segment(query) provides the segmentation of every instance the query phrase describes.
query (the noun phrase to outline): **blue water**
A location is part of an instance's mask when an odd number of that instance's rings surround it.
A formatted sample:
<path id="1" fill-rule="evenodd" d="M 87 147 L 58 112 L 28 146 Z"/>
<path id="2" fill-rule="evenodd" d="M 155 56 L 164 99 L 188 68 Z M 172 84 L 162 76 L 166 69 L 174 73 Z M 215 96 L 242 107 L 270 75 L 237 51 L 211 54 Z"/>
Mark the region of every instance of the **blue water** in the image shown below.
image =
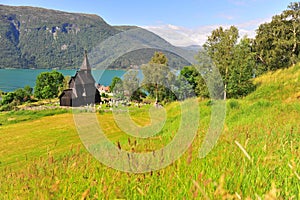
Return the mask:
<path id="1" fill-rule="evenodd" d="M 52 71 L 51 70 L 43 69 L 0 69 L 0 90 L 6 92 L 14 91 L 15 90 L 19 88 L 22 88 L 27 85 L 34 87 L 36 79 L 37 76 L 42 72 Z M 112 78 L 116 76 L 121 78 L 125 73 L 127 71 L 121 70 L 92 70 L 92 73 L 96 82 L 97 82 L 103 85 L 110 85 Z M 76 72 L 76 70 L 56 70 L 60 72 L 65 76 L 74 76 Z"/>

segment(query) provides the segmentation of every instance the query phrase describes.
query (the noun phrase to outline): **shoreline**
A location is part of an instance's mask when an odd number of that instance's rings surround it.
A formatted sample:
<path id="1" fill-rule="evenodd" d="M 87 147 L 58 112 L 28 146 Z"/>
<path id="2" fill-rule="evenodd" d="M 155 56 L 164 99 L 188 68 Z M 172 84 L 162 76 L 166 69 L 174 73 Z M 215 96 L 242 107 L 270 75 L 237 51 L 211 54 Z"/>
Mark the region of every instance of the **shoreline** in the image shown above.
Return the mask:
<path id="1" fill-rule="evenodd" d="M 68 69 L 62 69 L 52 68 L 54 69 L 48 68 L 0 68 L 0 70 L 55 70 L 59 71 L 64 70 L 72 70 L 76 71 L 80 69 L 77 68 Z M 127 67 L 129 68 L 112 68 L 102 69 L 92 68 L 92 71 L 102 70 L 117 71 L 124 71 L 133 70 L 131 69 L 139 70 L 139 68 L 137 69 L 138 68 L 133 68 Z"/>

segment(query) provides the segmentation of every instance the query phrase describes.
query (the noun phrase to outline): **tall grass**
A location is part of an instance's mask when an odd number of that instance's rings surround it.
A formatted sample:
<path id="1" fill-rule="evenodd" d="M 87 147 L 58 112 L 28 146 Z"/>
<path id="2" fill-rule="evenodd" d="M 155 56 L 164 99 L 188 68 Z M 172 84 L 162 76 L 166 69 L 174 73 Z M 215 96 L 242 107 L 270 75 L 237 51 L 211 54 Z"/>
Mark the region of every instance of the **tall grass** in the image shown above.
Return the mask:
<path id="1" fill-rule="evenodd" d="M 0 139 L 1 143 L 0 152 L 0 199 L 248 199 L 300 199 L 300 102 L 296 94 L 300 91 L 297 83 L 291 85 L 285 84 L 290 82 L 299 71 L 299 65 L 295 67 L 264 76 L 256 80 L 262 82 L 257 91 L 242 100 L 228 100 L 227 105 L 227 116 L 222 134 L 213 150 L 203 159 L 198 158 L 198 152 L 208 128 L 211 107 L 209 101 L 200 101 L 200 125 L 196 138 L 185 154 L 171 165 L 161 170 L 143 174 L 133 174 L 121 172 L 105 166 L 99 162 L 87 152 L 81 143 L 75 129 L 71 113 L 59 114 L 30 120 L 13 124 L 5 124 L 0 127 Z M 180 110 L 177 103 L 171 103 L 166 108 L 168 118 L 164 127 L 158 135 L 149 140 L 133 138 L 123 133 L 118 127 L 114 121 L 112 113 L 97 114 L 101 127 L 112 141 L 123 149 L 137 152 L 160 148 L 169 142 L 176 133 L 180 119 Z M 131 117 L 137 124 L 144 125 L 149 123 L 148 107 L 130 109 Z M 268 89 L 278 82 L 289 91 L 281 95 L 279 90 Z M 11 115 L 17 116 L 18 112 Z"/>

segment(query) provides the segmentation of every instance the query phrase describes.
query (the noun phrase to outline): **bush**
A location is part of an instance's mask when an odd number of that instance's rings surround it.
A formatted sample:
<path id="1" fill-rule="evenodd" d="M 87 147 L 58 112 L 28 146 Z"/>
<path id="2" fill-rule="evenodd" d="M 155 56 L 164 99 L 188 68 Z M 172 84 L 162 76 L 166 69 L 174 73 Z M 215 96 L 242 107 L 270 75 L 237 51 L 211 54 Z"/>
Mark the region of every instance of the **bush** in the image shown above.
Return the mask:
<path id="1" fill-rule="evenodd" d="M 239 109 L 240 105 L 238 101 L 234 100 L 230 100 L 228 104 L 229 108 L 232 109 Z"/>
<path id="2" fill-rule="evenodd" d="M 63 87 L 64 77 L 61 72 L 53 71 L 51 72 L 43 72 L 37 76 L 36 83 L 34 91 L 34 96 L 39 99 L 47 99 L 54 98 L 58 97 L 59 91 L 59 89 Z"/>
<path id="3" fill-rule="evenodd" d="M 3 111 L 9 111 L 13 109 L 13 108 L 10 104 L 6 104 L 0 107 L 0 109 L 1 113 Z"/>
<path id="4" fill-rule="evenodd" d="M 206 104 L 206 106 L 212 106 L 214 104 L 213 100 L 209 100 Z"/>

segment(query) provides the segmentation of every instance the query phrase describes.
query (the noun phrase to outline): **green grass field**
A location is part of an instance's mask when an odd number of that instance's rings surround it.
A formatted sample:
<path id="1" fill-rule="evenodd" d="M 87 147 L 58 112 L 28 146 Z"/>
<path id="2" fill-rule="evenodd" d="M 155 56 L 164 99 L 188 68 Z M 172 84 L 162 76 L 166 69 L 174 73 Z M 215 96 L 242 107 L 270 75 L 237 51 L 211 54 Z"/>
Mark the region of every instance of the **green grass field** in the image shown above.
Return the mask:
<path id="1" fill-rule="evenodd" d="M 210 119 L 211 107 L 208 100 L 200 101 L 200 126 L 195 139 L 187 151 L 182 157 L 166 168 L 157 171 L 141 174 L 134 174 L 117 171 L 102 164 L 89 154 L 81 142 L 75 127 L 72 113 L 61 109 L 42 111 L 19 111 L 4 113 L 0 113 L 0 199 L 300 199 L 300 64 L 290 68 L 267 74 L 255 80 L 258 90 L 241 100 L 227 100 L 227 114 L 223 131 L 214 149 L 204 158 L 198 158 L 198 152 L 208 128 Z M 177 132 L 181 116 L 177 101 L 165 107 L 167 115 L 166 124 L 158 135 L 150 139 L 137 139 L 126 135 L 118 127 L 114 121 L 113 115 L 109 112 L 96 113 L 101 127 L 112 142 L 117 143 L 124 149 L 136 152 L 147 151 L 160 148 L 169 143 Z M 148 111 L 150 106 L 139 108 L 130 108 L 131 117 L 137 124 L 146 125 L 150 123 Z"/>

